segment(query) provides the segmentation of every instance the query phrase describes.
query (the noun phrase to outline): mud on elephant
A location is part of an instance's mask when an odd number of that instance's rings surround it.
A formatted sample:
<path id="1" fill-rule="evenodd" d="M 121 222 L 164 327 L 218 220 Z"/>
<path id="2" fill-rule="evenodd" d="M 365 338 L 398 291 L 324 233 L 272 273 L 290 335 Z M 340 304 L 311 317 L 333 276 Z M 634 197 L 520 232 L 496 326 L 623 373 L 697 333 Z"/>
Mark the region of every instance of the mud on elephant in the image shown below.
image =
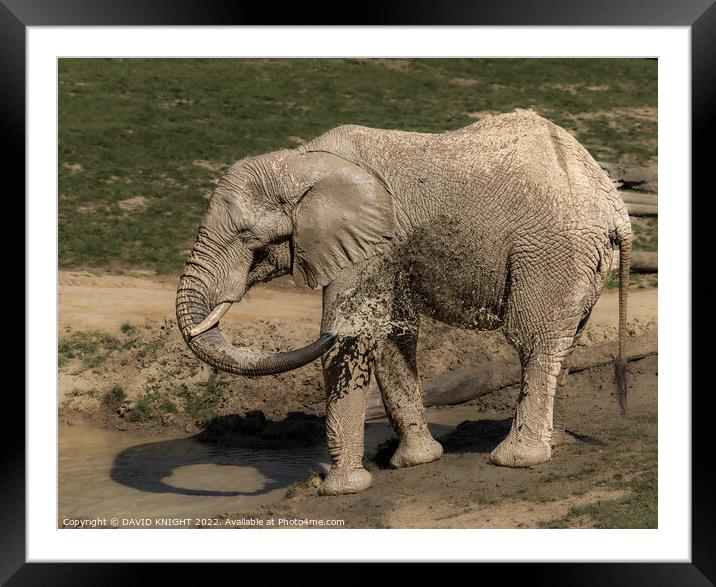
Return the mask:
<path id="1" fill-rule="evenodd" d="M 327 399 L 327 441 L 333 464 L 319 491 L 324 495 L 358 492 L 371 486 L 371 474 L 362 467 L 365 404 L 370 378 L 376 378 L 388 416 L 401 441 L 390 463 L 397 468 L 439 459 L 443 448 L 429 435 L 420 394 L 415 352 L 421 314 L 458 327 L 482 330 L 501 329 L 520 355 L 523 374 L 521 392 L 510 432 L 489 456 L 494 464 L 517 467 L 547 462 L 564 429 L 557 387 L 562 363 L 572 349 L 607 280 L 613 245 L 620 245 L 620 353 L 615 363 L 620 401 L 625 402 L 624 362 L 621 353 L 626 321 L 626 295 L 632 235 L 628 213 L 615 187 L 586 150 L 568 132 L 536 115 L 523 112 L 492 117 L 456 131 L 433 134 L 341 125 L 304 145 L 238 161 L 221 178 L 210 201 L 177 292 L 176 309 L 182 336 L 195 354 L 214 367 L 232 373 L 251 376 L 281 373 L 321 358 Z M 272 354 L 228 343 L 219 330 L 219 322 L 232 303 L 237 303 L 254 284 L 294 271 L 311 287 L 323 289 L 323 312 L 320 337 L 305 348 Z"/>

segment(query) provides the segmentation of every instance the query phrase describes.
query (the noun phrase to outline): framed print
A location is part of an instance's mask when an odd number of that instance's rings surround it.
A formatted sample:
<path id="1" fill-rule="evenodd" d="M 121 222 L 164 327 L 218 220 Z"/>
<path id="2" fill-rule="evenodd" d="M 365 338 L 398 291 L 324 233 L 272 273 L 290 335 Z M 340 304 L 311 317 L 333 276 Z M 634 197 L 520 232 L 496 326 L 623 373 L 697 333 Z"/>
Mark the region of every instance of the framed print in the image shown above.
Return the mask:
<path id="1" fill-rule="evenodd" d="M 25 412 L 25 450 L 16 431 L 6 441 L 3 578 L 11 584 L 99 582 L 104 572 L 130 582 L 138 567 L 115 562 L 493 562 L 511 576 L 537 572 L 551 583 L 712 584 L 715 510 L 708 476 L 708 396 L 693 392 L 691 365 L 706 364 L 707 345 L 691 344 L 691 300 L 711 301 L 709 280 L 692 285 L 692 248 L 691 192 L 705 165 L 715 84 L 709 35 L 716 13 L 709 2 L 648 8 L 637 1 L 597 14 L 578 4 L 552 3 L 530 12 L 510 3 L 484 11 L 452 4 L 438 14 L 426 2 L 403 14 L 377 7 L 358 23 L 268 22 L 262 12 L 225 11 L 217 4 L 138 8 L 3 2 L 2 13 L 6 99 L 2 119 L 13 165 L 25 199 L 27 282 L 8 277 L 7 303 L 26 307 L 26 400 L 7 413 Z"/>

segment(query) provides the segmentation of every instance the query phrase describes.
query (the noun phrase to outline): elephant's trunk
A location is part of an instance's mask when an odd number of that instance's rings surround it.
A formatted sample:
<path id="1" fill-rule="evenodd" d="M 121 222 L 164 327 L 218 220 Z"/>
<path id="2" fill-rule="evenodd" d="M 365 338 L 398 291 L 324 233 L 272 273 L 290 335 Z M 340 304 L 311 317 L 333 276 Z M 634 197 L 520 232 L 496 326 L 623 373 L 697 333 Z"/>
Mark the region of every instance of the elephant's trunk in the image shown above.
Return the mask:
<path id="1" fill-rule="evenodd" d="M 186 272 L 181 279 L 177 293 L 176 304 L 176 311 L 179 328 L 188 346 L 201 360 L 218 369 L 235 374 L 249 376 L 276 374 L 299 368 L 313 361 L 329 350 L 336 340 L 336 335 L 328 333 L 322 335 L 319 339 L 307 346 L 296 350 L 271 354 L 262 353 L 247 347 L 237 347 L 228 342 L 219 331 L 218 321 L 231 304 L 223 303 L 212 309 L 208 301 L 207 289 L 202 280 Z"/>

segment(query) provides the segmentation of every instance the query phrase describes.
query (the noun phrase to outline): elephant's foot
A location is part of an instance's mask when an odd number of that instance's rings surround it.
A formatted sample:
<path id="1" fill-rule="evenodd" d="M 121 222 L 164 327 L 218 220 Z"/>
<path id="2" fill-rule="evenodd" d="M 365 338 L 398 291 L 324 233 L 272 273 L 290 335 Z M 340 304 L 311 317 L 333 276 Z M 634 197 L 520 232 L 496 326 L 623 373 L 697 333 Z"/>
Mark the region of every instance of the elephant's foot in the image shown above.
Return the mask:
<path id="1" fill-rule="evenodd" d="M 550 444 L 536 441 L 528 441 L 523 438 L 519 438 L 511 431 L 508 435 L 490 454 L 490 461 L 496 465 L 516 468 L 517 467 L 527 467 L 540 464 L 548 461 L 551 457 L 551 448 Z"/>
<path id="2" fill-rule="evenodd" d="M 390 460 L 390 465 L 394 468 L 398 468 L 407 467 L 434 461 L 440 458 L 443 454 L 443 449 L 442 445 L 433 439 L 428 431 L 424 434 L 407 436 L 402 438 L 397 449 Z"/>
<path id="3" fill-rule="evenodd" d="M 357 493 L 368 489 L 372 484 L 372 476 L 368 471 L 361 467 L 350 469 L 336 469 L 334 465 L 329 471 L 319 489 L 319 495 L 339 495 Z"/>

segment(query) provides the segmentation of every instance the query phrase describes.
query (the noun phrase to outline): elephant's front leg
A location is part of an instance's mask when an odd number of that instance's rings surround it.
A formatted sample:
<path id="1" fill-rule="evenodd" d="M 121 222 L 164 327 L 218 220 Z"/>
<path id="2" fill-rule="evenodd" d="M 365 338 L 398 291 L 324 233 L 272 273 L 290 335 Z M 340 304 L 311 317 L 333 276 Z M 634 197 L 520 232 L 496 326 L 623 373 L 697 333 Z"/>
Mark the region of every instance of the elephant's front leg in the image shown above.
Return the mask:
<path id="1" fill-rule="evenodd" d="M 341 337 L 335 347 L 323 357 L 323 371 L 327 397 L 326 426 L 328 450 L 333 462 L 330 470 L 319 489 L 320 495 L 334 495 L 361 492 L 372 485 L 372 475 L 363 467 L 365 406 L 371 376 L 369 350 L 365 341 L 354 337 Z"/>
<path id="2" fill-rule="evenodd" d="M 367 326 L 374 322 L 379 308 L 368 309 L 365 303 L 367 293 L 361 289 L 360 269 L 371 264 L 365 264 L 344 270 L 323 292 L 323 314 L 321 331 L 338 333 L 338 340 L 334 347 L 322 357 L 322 361 L 326 399 L 326 430 L 328 450 L 332 460 L 332 466 L 318 491 L 322 495 L 332 495 L 354 493 L 367 489 L 372 484 L 372 476 L 363 466 L 365 409 L 368 390 L 371 376 L 373 336 Z"/>

